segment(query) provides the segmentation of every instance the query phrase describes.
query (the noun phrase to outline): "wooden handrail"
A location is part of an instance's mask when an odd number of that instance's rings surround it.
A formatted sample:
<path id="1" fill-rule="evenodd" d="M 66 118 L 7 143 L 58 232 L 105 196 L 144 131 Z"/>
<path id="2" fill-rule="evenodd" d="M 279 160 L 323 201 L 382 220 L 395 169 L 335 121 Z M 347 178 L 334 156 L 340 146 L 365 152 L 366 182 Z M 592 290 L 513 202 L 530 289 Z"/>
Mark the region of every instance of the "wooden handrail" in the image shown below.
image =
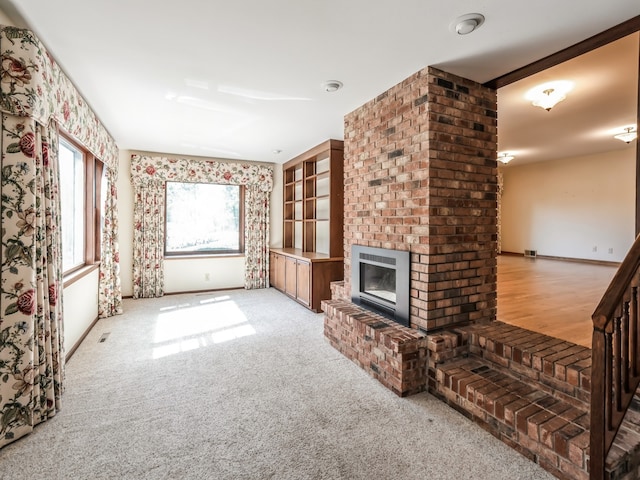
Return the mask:
<path id="1" fill-rule="evenodd" d="M 640 236 L 638 236 L 615 275 L 592 316 L 593 325 L 591 379 L 590 469 L 590 480 L 603 480 L 605 476 L 605 465 L 607 455 L 640 381 L 640 361 L 638 357 L 640 349 L 640 309 L 638 303 L 638 290 L 640 286 Z"/>
<path id="2" fill-rule="evenodd" d="M 630 283 L 640 266 L 640 235 L 639 235 L 627 254 L 623 262 L 614 276 L 592 316 L 594 328 L 604 331 L 606 323 L 611 320 L 616 309 L 620 306 L 620 302 Z"/>

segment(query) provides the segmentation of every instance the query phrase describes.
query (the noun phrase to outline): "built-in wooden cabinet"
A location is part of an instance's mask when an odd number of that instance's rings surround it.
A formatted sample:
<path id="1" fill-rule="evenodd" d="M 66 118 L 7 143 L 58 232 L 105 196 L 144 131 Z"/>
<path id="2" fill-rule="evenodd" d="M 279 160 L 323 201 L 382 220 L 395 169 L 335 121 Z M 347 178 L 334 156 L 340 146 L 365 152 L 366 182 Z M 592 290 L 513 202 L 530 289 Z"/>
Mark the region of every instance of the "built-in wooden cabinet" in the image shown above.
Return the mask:
<path id="1" fill-rule="evenodd" d="M 330 298 L 330 282 L 343 279 L 343 141 L 330 140 L 283 164 L 284 193 L 283 248 L 270 250 L 270 271 L 271 285 L 315 311 L 320 311 L 321 300 Z"/>
<path id="2" fill-rule="evenodd" d="M 330 283 L 343 279 L 344 270 L 342 257 L 330 257 L 325 254 L 316 254 L 312 252 L 304 252 L 294 249 L 271 248 L 270 253 L 270 271 L 271 285 L 312 310 L 316 312 L 321 311 L 321 300 L 331 299 Z"/>

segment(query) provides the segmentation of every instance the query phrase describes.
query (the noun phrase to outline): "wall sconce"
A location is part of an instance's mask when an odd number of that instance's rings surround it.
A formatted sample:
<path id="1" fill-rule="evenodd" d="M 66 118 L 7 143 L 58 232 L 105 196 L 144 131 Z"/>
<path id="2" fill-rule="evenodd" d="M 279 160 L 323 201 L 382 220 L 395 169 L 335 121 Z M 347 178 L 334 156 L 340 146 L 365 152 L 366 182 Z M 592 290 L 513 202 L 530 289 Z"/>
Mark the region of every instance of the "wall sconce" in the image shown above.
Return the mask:
<path id="1" fill-rule="evenodd" d="M 573 82 L 563 80 L 550 82 L 537 86 L 531 89 L 526 93 L 525 98 L 530 101 L 531 101 L 534 106 L 538 106 L 549 112 L 557 103 L 558 103 L 566 98 L 566 94 L 573 88 Z"/>
<path id="2" fill-rule="evenodd" d="M 503 153 L 498 155 L 498 160 L 502 162 L 503 164 L 507 164 L 508 163 L 515 158 L 513 155 L 509 155 L 508 153 Z"/>
<path id="3" fill-rule="evenodd" d="M 614 135 L 614 138 L 618 139 L 628 144 L 632 141 L 637 138 L 637 131 L 635 126 L 630 126 L 632 127 L 628 127 L 624 128 L 625 132 L 620 134 Z"/>

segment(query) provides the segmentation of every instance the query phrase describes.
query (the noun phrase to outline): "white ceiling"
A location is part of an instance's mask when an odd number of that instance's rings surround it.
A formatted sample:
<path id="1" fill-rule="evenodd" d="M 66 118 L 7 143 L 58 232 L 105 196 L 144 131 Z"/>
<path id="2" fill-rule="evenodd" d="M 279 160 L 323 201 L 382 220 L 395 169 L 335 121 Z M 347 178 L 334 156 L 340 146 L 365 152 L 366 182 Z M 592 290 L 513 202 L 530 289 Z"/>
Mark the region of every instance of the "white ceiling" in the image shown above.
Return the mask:
<path id="1" fill-rule="evenodd" d="M 499 150 L 515 155 L 512 165 L 635 148 L 636 142 L 628 144 L 613 138 L 615 134 L 622 133 L 624 127 L 636 124 L 638 80 L 639 32 L 626 37 L 498 90 L 498 134 Z M 531 88 L 553 80 L 568 80 L 574 83 L 573 89 L 567 94 L 567 98 L 547 112 L 539 107 L 533 107 L 525 97 L 526 92 Z"/>
<path id="2" fill-rule="evenodd" d="M 93 108 L 121 149 L 262 161 L 283 162 L 329 138 L 343 139 L 343 116 L 429 64 L 480 83 L 488 81 L 583 40 L 640 14 L 639 0 L 542 0 L 527 3 L 510 0 L 458 0 L 452 3 L 421 0 L 269 0 L 183 0 L 176 2 L 137 0 L 0 0 L 0 8 L 17 24 L 35 31 Z M 609 70 L 610 75 L 584 70 L 567 100 L 549 112 L 523 104 L 517 84 L 499 90 L 499 147 L 519 153 L 517 161 L 552 158 L 540 148 L 540 134 L 547 144 L 558 126 L 550 120 L 575 109 L 579 99 L 595 100 L 601 120 L 609 106 L 613 115 L 597 126 L 580 123 L 576 134 L 563 133 L 563 139 L 576 136 L 587 153 L 597 149 L 587 145 L 609 128 L 635 122 L 635 101 L 621 93 L 615 103 L 605 99 L 596 87 L 606 85 L 615 92 L 630 91 L 619 81 L 637 77 L 637 49 L 635 59 L 616 62 Z M 482 13 L 487 19 L 480 29 L 467 36 L 458 36 L 449 28 L 455 17 L 474 12 Z M 344 82 L 344 88 L 332 94 L 324 92 L 320 84 L 333 78 Z M 575 122 L 566 118 L 560 122 L 565 127 Z M 554 155 L 562 148 L 553 142 Z M 574 75 L 570 70 L 563 70 L 562 76 Z M 612 60 L 607 53 L 599 61 Z"/>

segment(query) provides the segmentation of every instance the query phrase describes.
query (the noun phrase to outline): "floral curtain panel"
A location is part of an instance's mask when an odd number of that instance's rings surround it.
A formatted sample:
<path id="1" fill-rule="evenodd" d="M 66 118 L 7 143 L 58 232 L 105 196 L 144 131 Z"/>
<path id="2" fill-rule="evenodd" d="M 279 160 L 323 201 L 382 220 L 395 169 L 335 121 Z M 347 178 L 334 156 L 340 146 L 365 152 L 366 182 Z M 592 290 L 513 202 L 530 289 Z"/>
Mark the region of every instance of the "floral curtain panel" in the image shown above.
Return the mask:
<path id="1" fill-rule="evenodd" d="M 250 289 L 269 287 L 269 263 L 268 245 L 269 239 L 269 193 L 262 190 L 256 185 L 247 186 L 245 208 L 245 252 L 246 256 L 245 265 L 245 288 Z"/>
<path id="2" fill-rule="evenodd" d="M 29 119 L 2 114 L 1 208 L 3 260 L 1 274 L 0 315 L 0 447 L 30 432 L 35 425 L 55 415 L 63 388 L 64 360 L 61 287 L 62 283 L 60 224 L 60 203 L 58 195 L 57 132 L 53 123 L 46 128 Z"/>
<path id="3" fill-rule="evenodd" d="M 131 178 L 137 200 L 134 206 L 134 262 L 133 269 L 134 297 L 143 296 L 148 292 L 150 296 L 159 296 L 163 294 L 163 279 L 162 270 L 164 246 L 164 204 L 156 197 L 161 194 L 156 190 L 154 200 L 146 190 L 156 189 L 160 186 L 162 199 L 164 203 L 164 185 L 167 180 L 173 181 L 241 185 L 246 185 L 245 206 L 245 289 L 264 288 L 268 286 L 269 194 L 273 187 L 273 170 L 271 166 L 257 164 L 226 162 L 222 161 L 179 159 L 133 155 L 131 163 Z M 152 207 L 157 214 L 157 223 L 151 222 L 145 216 Z"/>
<path id="4" fill-rule="evenodd" d="M 150 181 L 146 185 L 142 185 L 135 189 L 133 256 L 134 260 L 133 298 L 151 298 L 163 296 L 164 292 L 164 275 L 163 266 L 164 244 L 164 222 L 165 200 L 164 182 L 160 181 L 156 182 Z"/>
<path id="5" fill-rule="evenodd" d="M 106 261 L 100 276 L 101 289 L 101 312 L 106 315 L 119 312 L 121 300 L 118 273 L 115 182 L 118 165 L 118 151 L 114 141 L 35 35 L 28 30 L 0 25 L 0 109 L 2 121 L 0 180 L 2 232 L 2 262 L 0 280 L 0 447 L 30 432 L 35 425 L 53 416 L 59 408 L 64 378 L 63 322 L 58 151 L 58 124 L 107 165 L 109 182 L 107 217 L 111 221 L 104 227 L 106 243 L 102 247 Z"/>
<path id="6" fill-rule="evenodd" d="M 98 315 L 101 319 L 123 313 L 120 273 L 118 236 L 117 193 L 116 185 L 117 173 L 108 168 L 106 175 L 108 192 L 104 207 L 104 220 L 101 244 L 101 256 Z"/>
<path id="7" fill-rule="evenodd" d="M 103 226 L 104 230 L 102 250 L 106 255 L 106 263 L 101 264 L 100 278 L 99 313 L 101 317 L 122 313 L 122 297 L 119 275 L 119 255 L 117 239 L 117 204 L 114 185 L 117 179 L 119 155 L 115 142 L 68 78 L 48 53 L 45 47 L 31 31 L 10 26 L 0 26 L 0 47 L 2 51 L 0 77 L 0 110 L 11 115 L 32 118 L 44 126 L 53 118 L 58 124 L 105 164 L 109 173 L 108 180 L 106 210 L 111 217 L 111 222 Z M 111 227 L 116 230 L 108 232 Z"/>

